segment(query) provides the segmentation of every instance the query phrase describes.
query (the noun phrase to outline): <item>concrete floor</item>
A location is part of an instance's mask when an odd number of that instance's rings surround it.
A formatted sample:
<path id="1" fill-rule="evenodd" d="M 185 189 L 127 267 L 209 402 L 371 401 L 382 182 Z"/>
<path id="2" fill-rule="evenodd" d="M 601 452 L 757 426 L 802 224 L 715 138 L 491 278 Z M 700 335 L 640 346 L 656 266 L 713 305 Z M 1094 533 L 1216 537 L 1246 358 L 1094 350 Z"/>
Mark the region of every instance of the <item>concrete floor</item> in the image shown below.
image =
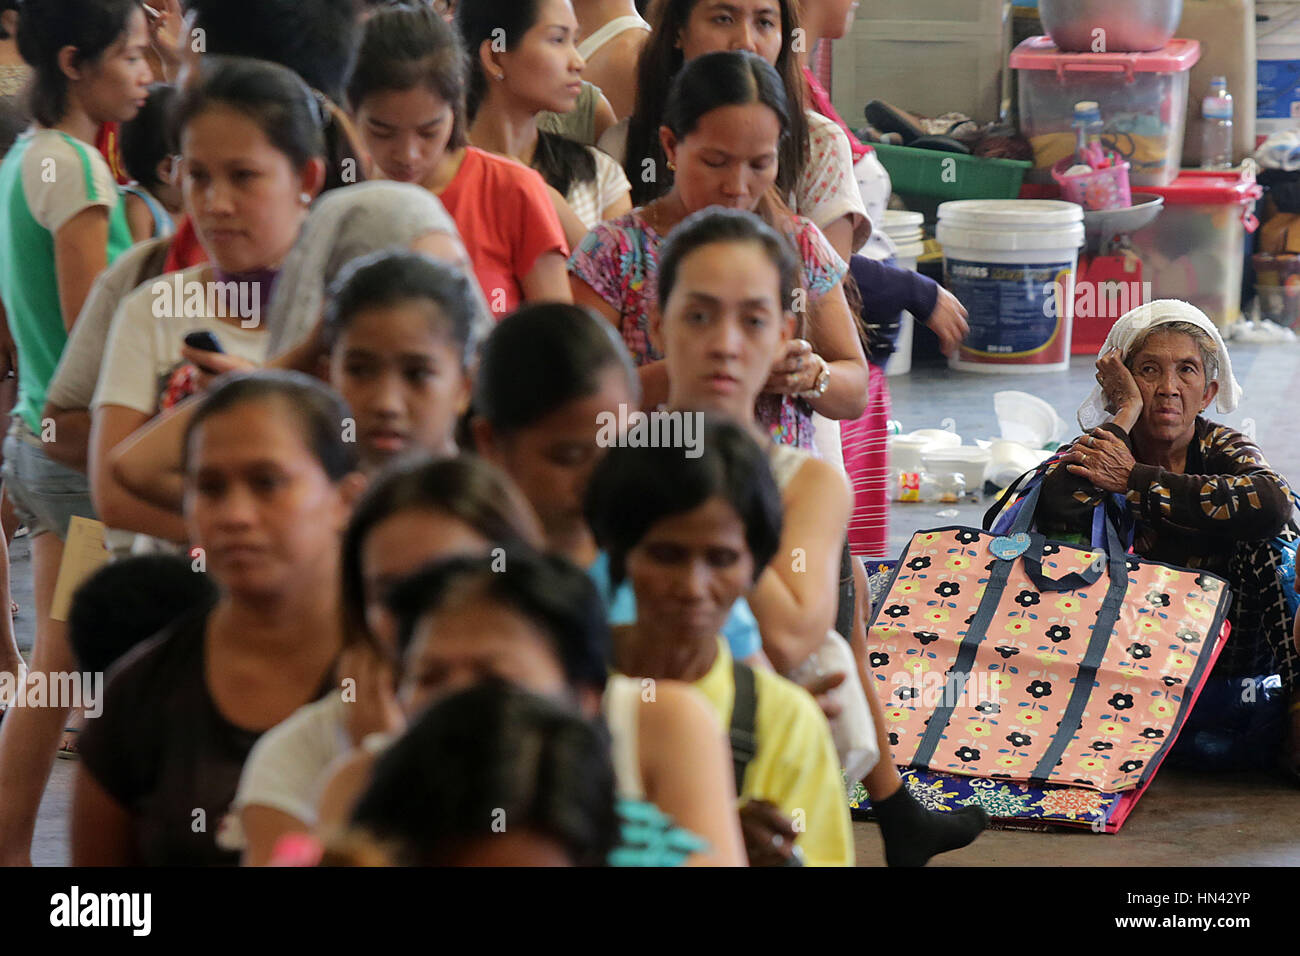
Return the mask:
<path id="1" fill-rule="evenodd" d="M 1265 866 L 1300 865 L 1300 789 L 1270 775 L 1203 775 L 1167 770 L 1160 773 L 1119 834 L 1107 835 L 1081 831 L 1038 832 L 990 831 L 969 847 L 937 858 L 931 865 L 954 866 Z M 917 366 L 909 375 L 890 379 L 895 417 L 909 430 L 938 426 L 943 418 L 952 417 L 967 443 L 999 434 L 991 394 L 1002 389 L 1026 390 L 1052 403 L 1062 417 L 1072 422 L 1074 409 L 1094 383 L 1091 359 L 1076 358 L 1068 372 L 1028 375 L 955 373 L 941 366 Z M 1238 428 L 1252 418 L 1258 443 L 1278 472 L 1300 481 L 1300 439 L 1294 422 L 1300 410 L 1300 345 L 1232 347 L 1235 373 L 1246 394 L 1233 414 L 1210 416 Z M 66 821 L 74 762 L 58 760 L 41 808 L 32 855 L 36 865 L 67 865 Z M 936 516 L 942 505 L 895 505 L 891 512 L 891 544 L 896 554 L 917 529 L 960 522 L 979 525 L 987 503 L 960 505 L 957 519 Z M 16 622 L 21 646 L 30 647 L 33 625 L 29 553 L 24 539 L 17 539 L 11 549 L 13 594 L 22 608 Z M 854 822 L 858 865 L 881 866 L 885 858 L 875 823 Z"/>

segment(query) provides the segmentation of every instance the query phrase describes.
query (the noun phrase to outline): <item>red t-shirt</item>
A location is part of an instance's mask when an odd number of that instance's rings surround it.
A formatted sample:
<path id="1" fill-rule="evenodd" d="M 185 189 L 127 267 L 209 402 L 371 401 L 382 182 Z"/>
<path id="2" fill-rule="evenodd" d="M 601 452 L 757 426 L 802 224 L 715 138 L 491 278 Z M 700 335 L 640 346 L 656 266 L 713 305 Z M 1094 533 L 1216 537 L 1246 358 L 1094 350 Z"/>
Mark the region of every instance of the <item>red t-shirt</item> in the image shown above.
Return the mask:
<path id="1" fill-rule="evenodd" d="M 553 252 L 569 255 L 564 233 L 542 178 L 537 172 L 513 160 L 468 146 L 459 171 L 438 198 L 455 222 L 489 306 L 497 319 L 514 310 L 523 300 L 522 281 L 543 254 Z"/>
<path id="2" fill-rule="evenodd" d="M 199 242 L 191 219 L 186 215 L 177 224 L 164 264 L 164 273 L 180 271 L 208 261 L 207 253 Z"/>

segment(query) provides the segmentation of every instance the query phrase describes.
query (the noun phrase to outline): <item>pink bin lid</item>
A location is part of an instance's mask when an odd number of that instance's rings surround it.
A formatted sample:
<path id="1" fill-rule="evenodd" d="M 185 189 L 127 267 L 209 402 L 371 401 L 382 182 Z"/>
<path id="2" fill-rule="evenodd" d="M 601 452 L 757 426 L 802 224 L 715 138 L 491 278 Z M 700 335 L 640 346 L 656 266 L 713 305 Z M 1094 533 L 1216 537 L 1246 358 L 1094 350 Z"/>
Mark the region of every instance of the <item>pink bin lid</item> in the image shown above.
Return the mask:
<path id="1" fill-rule="evenodd" d="M 1027 38 L 1010 55 L 1009 65 L 1014 69 L 1055 71 L 1062 80 L 1067 72 L 1121 72 L 1131 76 L 1136 73 L 1176 73 L 1189 71 L 1200 59 L 1201 50 L 1199 41 L 1190 39 L 1173 39 L 1161 50 L 1144 53 L 1062 53 L 1047 35 Z"/>

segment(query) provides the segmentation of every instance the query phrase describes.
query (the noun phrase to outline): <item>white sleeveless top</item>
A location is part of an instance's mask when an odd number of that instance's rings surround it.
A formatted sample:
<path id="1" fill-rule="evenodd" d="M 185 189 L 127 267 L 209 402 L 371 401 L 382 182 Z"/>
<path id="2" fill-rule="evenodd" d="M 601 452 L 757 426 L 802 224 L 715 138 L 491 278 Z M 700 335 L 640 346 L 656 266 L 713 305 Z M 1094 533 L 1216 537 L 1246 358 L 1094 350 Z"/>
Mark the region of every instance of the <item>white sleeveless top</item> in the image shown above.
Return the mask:
<path id="1" fill-rule="evenodd" d="M 650 33 L 651 27 L 644 19 L 637 15 L 626 15 L 609 21 L 580 42 L 577 49 L 580 55 L 584 60 L 588 60 L 604 45 L 618 35 L 631 29 L 640 29 Z"/>
<path id="2" fill-rule="evenodd" d="M 640 682 L 624 675 L 611 674 L 607 681 L 602 703 L 602 710 L 611 738 L 611 754 L 618 795 L 622 799 L 645 800 L 645 793 L 639 763 L 639 728 Z"/>

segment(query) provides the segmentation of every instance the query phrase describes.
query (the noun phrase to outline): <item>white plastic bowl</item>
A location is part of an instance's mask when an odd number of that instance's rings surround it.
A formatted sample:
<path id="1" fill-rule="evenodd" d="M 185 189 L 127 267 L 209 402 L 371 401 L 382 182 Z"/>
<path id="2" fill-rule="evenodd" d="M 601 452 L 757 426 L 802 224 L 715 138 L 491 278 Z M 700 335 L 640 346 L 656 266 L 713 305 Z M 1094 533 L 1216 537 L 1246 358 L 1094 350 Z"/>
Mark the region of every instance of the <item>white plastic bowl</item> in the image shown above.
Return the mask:
<path id="1" fill-rule="evenodd" d="M 962 437 L 956 433 L 941 429 L 920 429 L 910 433 L 910 437 L 926 441 L 929 444 L 941 445 L 947 447 L 954 447 L 962 445 Z"/>
<path id="2" fill-rule="evenodd" d="M 998 419 L 1002 438 L 1020 442 L 1032 448 L 1041 448 L 1052 442 L 1063 440 L 1066 426 L 1049 403 L 1031 394 L 1018 391 L 1001 391 L 994 394 L 995 413 Z"/>
<path id="3" fill-rule="evenodd" d="M 931 443 L 928 439 L 920 438 L 905 434 L 889 436 L 889 461 L 891 470 L 897 470 L 910 473 L 919 472 L 922 466 L 921 459 L 922 451 L 928 447 Z"/>
<path id="4" fill-rule="evenodd" d="M 986 472 L 992 457 L 990 450 L 974 446 L 930 448 L 922 452 L 922 467 L 929 474 L 954 473 L 961 473 L 968 493 L 981 493 L 983 486 Z"/>
<path id="5" fill-rule="evenodd" d="M 991 457 L 985 476 L 995 484 L 1002 486 L 1006 485 L 1022 474 L 1036 467 L 1051 456 L 1052 452 L 1046 450 L 1031 448 L 1019 442 L 1005 439 L 996 439 L 991 444 L 989 449 Z"/>

